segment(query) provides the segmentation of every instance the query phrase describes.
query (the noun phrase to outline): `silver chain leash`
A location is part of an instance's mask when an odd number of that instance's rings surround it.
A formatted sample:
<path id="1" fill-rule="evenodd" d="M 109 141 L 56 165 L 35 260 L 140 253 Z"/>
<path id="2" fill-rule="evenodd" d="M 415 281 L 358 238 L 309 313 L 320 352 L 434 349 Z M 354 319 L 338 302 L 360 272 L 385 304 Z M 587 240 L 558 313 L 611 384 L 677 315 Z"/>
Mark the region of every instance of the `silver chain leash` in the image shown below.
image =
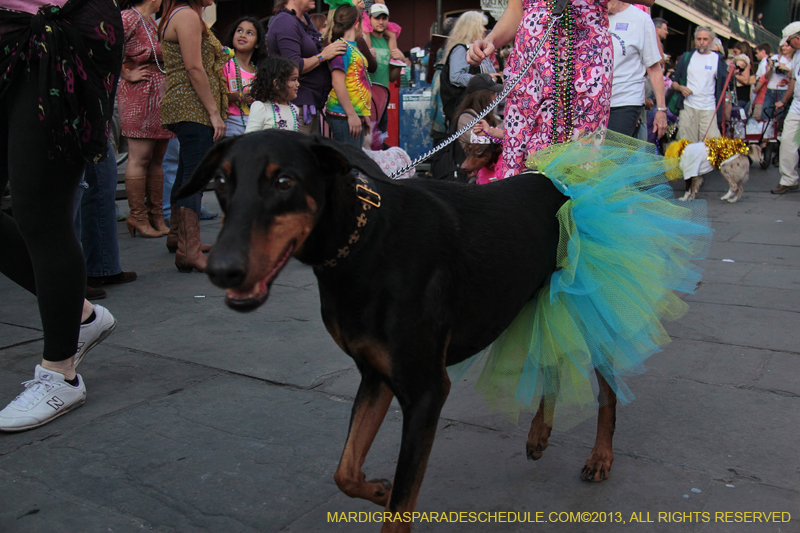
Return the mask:
<path id="1" fill-rule="evenodd" d="M 410 163 L 392 173 L 389 177 L 393 180 L 404 174 L 446 147 L 457 140 L 460 136 L 469 131 L 482 119 L 492 111 L 518 84 L 523 76 L 531 67 L 536 60 L 541 49 L 547 41 L 551 32 L 555 25 L 562 17 L 569 0 L 559 0 L 556 5 L 553 11 L 553 15 L 548 26 L 538 44 L 534 50 L 527 64 L 505 87 L 498 97 L 469 123 L 465 126 L 447 138 L 441 143 Z"/>

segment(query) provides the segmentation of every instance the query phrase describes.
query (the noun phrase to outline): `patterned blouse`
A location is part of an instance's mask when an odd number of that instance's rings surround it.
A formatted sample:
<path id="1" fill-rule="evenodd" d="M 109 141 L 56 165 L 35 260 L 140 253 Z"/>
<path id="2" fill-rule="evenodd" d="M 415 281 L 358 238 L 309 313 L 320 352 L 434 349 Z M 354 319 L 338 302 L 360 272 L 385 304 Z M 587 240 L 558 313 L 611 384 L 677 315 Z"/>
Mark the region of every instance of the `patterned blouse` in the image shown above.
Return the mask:
<path id="1" fill-rule="evenodd" d="M 161 39 L 161 43 L 166 69 L 166 89 L 161 108 L 162 123 L 166 126 L 184 121 L 212 126 L 209 114 L 194 90 L 185 67 L 178 43 Z M 222 71 L 229 58 L 223 51 L 222 45 L 210 31 L 205 31 L 201 44 L 202 65 L 208 76 L 212 94 L 223 119 L 228 116 L 228 101 L 226 81 Z"/>

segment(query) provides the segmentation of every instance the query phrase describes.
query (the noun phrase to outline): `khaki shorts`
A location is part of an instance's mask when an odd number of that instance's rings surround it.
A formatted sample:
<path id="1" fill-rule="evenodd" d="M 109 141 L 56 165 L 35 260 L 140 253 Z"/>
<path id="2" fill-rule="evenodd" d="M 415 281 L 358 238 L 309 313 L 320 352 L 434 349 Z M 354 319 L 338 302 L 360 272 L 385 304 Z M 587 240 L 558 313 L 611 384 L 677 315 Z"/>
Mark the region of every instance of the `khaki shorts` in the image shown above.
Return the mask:
<path id="1" fill-rule="evenodd" d="M 721 136 L 717 123 L 715 110 L 698 110 L 690 107 L 686 107 L 680 111 L 679 118 L 678 139 L 686 139 L 691 143 L 700 142 L 705 137 L 712 138 Z M 709 130 L 706 136 L 706 130 Z"/>

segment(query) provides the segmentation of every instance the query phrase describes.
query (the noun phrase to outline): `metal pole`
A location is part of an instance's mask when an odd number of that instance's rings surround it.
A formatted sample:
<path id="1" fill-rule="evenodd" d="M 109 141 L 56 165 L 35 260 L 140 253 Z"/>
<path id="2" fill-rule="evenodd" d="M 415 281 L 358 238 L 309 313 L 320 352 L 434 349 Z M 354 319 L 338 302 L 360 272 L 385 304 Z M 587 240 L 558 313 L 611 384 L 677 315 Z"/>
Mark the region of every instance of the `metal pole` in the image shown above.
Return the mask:
<path id="1" fill-rule="evenodd" d="M 442 0 L 437 0 L 436 5 L 437 14 L 436 17 L 436 24 L 435 33 L 440 34 L 442 33 Z"/>

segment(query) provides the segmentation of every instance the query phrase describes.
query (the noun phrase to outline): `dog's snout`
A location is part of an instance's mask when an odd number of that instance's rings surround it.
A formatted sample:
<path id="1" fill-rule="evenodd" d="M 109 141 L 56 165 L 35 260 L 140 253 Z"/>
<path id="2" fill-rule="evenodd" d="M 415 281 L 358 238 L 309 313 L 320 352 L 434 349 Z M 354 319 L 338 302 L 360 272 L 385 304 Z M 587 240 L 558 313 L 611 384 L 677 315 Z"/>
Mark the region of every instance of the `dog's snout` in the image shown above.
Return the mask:
<path id="1" fill-rule="evenodd" d="M 243 261 L 239 258 L 226 258 L 217 254 L 212 254 L 207 262 L 206 272 L 213 284 L 224 289 L 240 287 L 244 282 L 247 274 L 246 267 L 246 261 Z"/>

